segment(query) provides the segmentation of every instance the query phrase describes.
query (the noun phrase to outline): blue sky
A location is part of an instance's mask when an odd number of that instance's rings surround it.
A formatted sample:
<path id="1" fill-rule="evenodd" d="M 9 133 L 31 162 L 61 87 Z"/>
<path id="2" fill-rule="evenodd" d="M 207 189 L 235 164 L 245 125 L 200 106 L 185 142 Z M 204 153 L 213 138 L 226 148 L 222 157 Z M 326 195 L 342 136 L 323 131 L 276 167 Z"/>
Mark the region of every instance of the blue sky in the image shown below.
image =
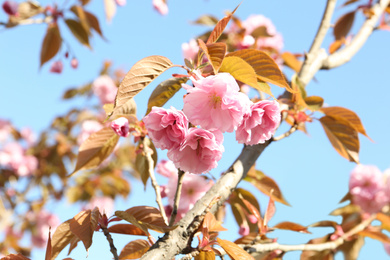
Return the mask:
<path id="1" fill-rule="evenodd" d="M 79 60 L 79 68 L 74 70 L 66 63 L 62 75 L 49 74 L 49 64 L 39 69 L 39 52 L 45 30 L 45 25 L 32 25 L 0 31 L 0 118 L 10 119 L 17 127 L 29 126 L 38 132 L 49 125 L 54 116 L 63 113 L 73 106 L 84 107 L 83 101 L 62 102 L 61 97 L 64 90 L 93 80 L 97 75 L 104 60 L 111 60 L 114 66 L 128 70 L 138 60 L 151 55 L 164 55 L 177 64 L 182 64 L 181 44 L 204 32 L 207 28 L 189 24 L 203 14 L 212 14 L 222 19 L 224 11 L 234 9 L 240 1 L 197 0 L 189 1 L 169 0 L 169 16 L 162 17 L 152 9 L 151 0 L 137 1 L 128 0 L 126 7 L 118 8 L 116 16 L 109 25 L 104 20 L 103 2 L 94 0 L 87 8 L 100 18 L 104 34 L 108 40 L 104 41 L 96 35 L 92 42 L 92 52 L 81 46 L 71 38 L 69 32 L 62 30 Z M 257 162 L 257 168 L 263 171 L 277 182 L 292 208 L 277 203 L 277 211 L 271 225 L 287 220 L 306 225 L 325 219 L 340 221 L 341 219 L 327 215 L 338 206 L 338 201 L 347 193 L 349 174 L 354 165 L 338 155 L 331 146 L 317 120 L 307 126 L 309 135 L 299 132 L 268 147 Z M 307 94 L 322 96 L 328 105 L 346 107 L 356 112 L 360 117 L 368 134 L 375 143 L 360 135 L 361 148 L 360 159 L 363 164 L 377 165 L 382 171 L 390 167 L 390 142 L 388 131 L 390 124 L 389 115 L 390 111 L 388 73 L 390 32 L 379 31 L 374 33 L 352 61 L 339 68 L 318 73 L 315 80 L 307 86 Z M 262 14 L 271 19 L 279 32 L 283 34 L 286 51 L 301 53 L 308 51 L 322 16 L 326 1 L 267 1 L 245 0 L 235 14 L 243 20 L 251 14 Z M 152 188 L 147 186 L 146 193 L 138 181 L 132 183 L 133 192 L 126 201 L 117 201 L 115 209 L 122 210 L 137 205 L 155 205 Z M 286 231 L 272 233 L 270 237 L 279 237 L 279 243 L 297 244 L 327 234 L 331 229 L 311 229 L 315 235 L 297 234 Z M 239 153 L 241 145 L 235 144 L 233 136 L 226 135 L 225 153 L 214 175 L 226 170 Z M 96 234 L 87 259 L 107 259 L 112 257 L 103 234 Z M 380 242 L 366 239 L 366 244 L 358 259 L 388 259 Z M 54 205 L 50 205 L 63 221 L 77 214 L 78 208 Z M 221 238 L 234 239 L 238 237 L 238 228 L 230 214 L 225 225 L 231 231 L 221 233 Z M 144 115 L 146 101 L 152 90 L 150 86 L 136 98 L 139 116 Z M 132 239 L 118 234 L 113 238 L 119 250 Z M 242 183 L 241 187 L 251 189 L 259 198 L 262 209 L 266 208 L 267 198 L 249 186 Z M 79 259 L 87 255 L 80 244 L 71 257 Z M 284 259 L 297 259 L 299 254 L 289 252 Z M 336 8 L 334 22 L 346 9 Z M 176 99 L 167 104 L 181 108 L 180 99 Z M 33 254 L 33 259 L 42 259 L 42 251 Z M 328 47 L 333 38 L 329 35 L 323 47 Z M 355 32 L 362 19 L 360 14 L 354 26 Z M 0 13 L 0 20 L 6 20 L 5 13 Z M 165 73 L 168 78 L 173 71 Z M 136 199 L 142 195 L 143 200 Z M 52 1 L 41 1 L 46 4 Z M 292 73 L 286 70 L 288 76 Z"/>

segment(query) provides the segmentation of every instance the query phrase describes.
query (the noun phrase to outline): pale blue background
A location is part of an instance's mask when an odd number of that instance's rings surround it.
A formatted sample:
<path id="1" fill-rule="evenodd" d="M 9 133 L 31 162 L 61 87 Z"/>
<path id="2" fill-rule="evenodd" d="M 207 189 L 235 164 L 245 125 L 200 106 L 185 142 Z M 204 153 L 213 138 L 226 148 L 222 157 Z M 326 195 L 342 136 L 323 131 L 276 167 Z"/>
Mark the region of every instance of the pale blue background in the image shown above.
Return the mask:
<path id="1" fill-rule="evenodd" d="M 107 42 L 97 36 L 92 40 L 93 52 L 89 51 L 73 40 L 64 26 L 62 31 L 74 50 L 80 62 L 79 69 L 73 70 L 65 63 L 63 73 L 59 75 L 49 73 L 49 64 L 39 70 L 39 51 L 46 28 L 42 25 L 34 25 L 0 31 L 0 117 L 12 120 L 17 127 L 29 126 L 38 132 L 49 125 L 54 116 L 63 113 L 73 106 L 82 107 L 84 101 L 62 102 L 61 97 L 64 90 L 90 81 L 96 77 L 105 59 L 113 60 L 114 67 L 120 67 L 127 71 L 137 61 L 144 57 L 159 54 L 167 57 L 177 64 L 182 64 L 181 44 L 206 31 L 205 27 L 190 25 L 189 22 L 206 13 L 222 18 L 225 10 L 233 10 L 240 1 L 202 0 L 183 1 L 169 0 L 169 16 L 163 17 L 153 10 L 150 0 L 135 1 L 129 0 L 126 6 L 118 9 L 117 15 L 111 24 L 103 23 L 103 1 L 95 1 L 86 8 L 99 16 Z M 309 137 L 300 132 L 269 146 L 257 162 L 257 166 L 278 183 L 292 208 L 277 203 L 277 213 L 269 224 L 273 225 L 286 220 L 306 225 L 325 219 L 340 221 L 341 219 L 327 215 L 334 209 L 339 207 L 338 203 L 347 191 L 349 174 L 354 165 L 338 155 L 329 143 L 318 121 L 308 124 Z M 389 48 L 390 32 L 379 31 L 374 33 L 367 43 L 350 63 L 334 70 L 321 72 L 316 75 L 317 82 L 311 82 L 307 89 L 309 95 L 318 95 L 324 97 L 326 103 L 332 106 L 343 106 L 357 112 L 374 143 L 361 136 L 361 163 L 377 165 L 382 171 L 390 167 L 389 112 L 390 87 L 388 82 L 390 53 Z M 262 14 L 270 18 L 284 38 L 286 51 L 301 53 L 308 51 L 325 8 L 325 1 L 269 1 L 245 0 L 235 14 L 244 20 L 251 14 Z M 155 205 L 154 192 L 150 186 L 144 191 L 140 181 L 132 180 L 132 192 L 127 201 L 117 201 L 116 209 L 123 210 L 136 205 Z M 300 234 L 287 231 L 272 233 L 269 237 L 279 237 L 279 243 L 298 244 L 329 233 L 332 229 L 311 229 L 314 235 Z M 241 145 L 235 144 L 233 135 L 226 135 L 224 158 L 214 172 L 214 176 L 227 169 L 241 149 Z M 96 234 L 87 259 L 112 259 L 108 244 L 101 232 Z M 381 243 L 366 238 L 366 245 L 361 252 L 359 259 L 389 259 Z M 57 213 L 63 221 L 73 217 L 80 209 L 52 202 L 49 208 Z M 221 238 L 236 240 L 238 227 L 229 213 L 224 226 L 230 230 L 220 234 Z M 151 87 L 135 98 L 139 106 L 139 117 L 144 114 L 146 101 L 151 91 Z M 114 235 L 114 240 L 119 252 L 126 243 L 136 238 L 121 235 Z M 78 248 L 70 255 L 75 259 L 83 259 L 87 254 L 80 243 Z M 267 198 L 251 188 L 259 198 L 262 210 L 266 208 Z M 32 259 L 43 259 L 44 252 L 38 250 L 33 253 Z M 299 253 L 288 253 L 284 259 L 299 259 Z M 177 98 L 168 104 L 181 108 L 181 99 Z M 337 8 L 336 18 L 347 11 Z M 363 19 L 359 13 L 354 30 Z M 324 46 L 328 47 L 333 37 L 328 37 Z M 165 74 L 162 78 L 179 71 L 172 70 Z M 5 21 L 6 15 L 0 11 L 0 19 Z M 278 94 L 280 90 L 274 86 L 273 91 Z M 290 77 L 292 72 L 286 70 Z"/>

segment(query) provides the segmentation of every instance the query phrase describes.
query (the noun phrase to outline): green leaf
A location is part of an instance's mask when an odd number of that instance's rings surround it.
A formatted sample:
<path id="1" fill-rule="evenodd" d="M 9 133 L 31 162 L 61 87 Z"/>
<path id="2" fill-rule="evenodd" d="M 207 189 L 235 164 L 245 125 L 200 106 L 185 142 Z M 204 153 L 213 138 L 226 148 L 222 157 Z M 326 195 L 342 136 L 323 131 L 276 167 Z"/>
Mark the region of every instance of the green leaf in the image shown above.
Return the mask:
<path id="1" fill-rule="evenodd" d="M 84 28 L 80 22 L 72 19 L 66 19 L 65 22 L 68 27 L 77 40 L 82 44 L 88 47 L 88 48 L 92 48 L 91 47 L 89 43 L 89 38 L 88 33 Z"/>
<path id="2" fill-rule="evenodd" d="M 40 56 L 40 66 L 41 66 L 45 63 L 51 59 L 56 55 L 60 48 L 62 43 L 62 39 L 60 33 L 58 25 L 55 23 L 53 23 L 48 26 L 42 45 Z"/>
<path id="3" fill-rule="evenodd" d="M 181 84 L 187 83 L 188 79 L 187 77 L 183 77 L 179 78 L 173 77 L 160 83 L 154 90 L 149 98 L 148 103 L 147 110 L 146 114 L 148 114 L 151 110 L 153 106 L 160 107 L 161 107 L 173 97 L 175 93 L 177 93 L 181 88 Z"/>

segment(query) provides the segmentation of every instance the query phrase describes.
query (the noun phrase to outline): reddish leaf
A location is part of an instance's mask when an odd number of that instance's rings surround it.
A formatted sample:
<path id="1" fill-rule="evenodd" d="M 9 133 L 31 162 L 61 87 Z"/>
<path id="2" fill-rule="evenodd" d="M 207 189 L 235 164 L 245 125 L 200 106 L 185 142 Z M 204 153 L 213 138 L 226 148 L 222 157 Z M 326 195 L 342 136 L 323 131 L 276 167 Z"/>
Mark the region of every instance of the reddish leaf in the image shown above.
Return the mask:
<path id="1" fill-rule="evenodd" d="M 131 241 L 130 243 L 126 244 L 124 248 L 122 250 L 119 256 L 119 259 L 137 259 L 143 256 L 145 253 L 150 247 L 148 241 L 140 239 L 136 239 L 138 240 Z"/>
<path id="2" fill-rule="evenodd" d="M 311 232 L 308 231 L 307 228 L 299 224 L 292 222 L 287 221 L 279 223 L 277 225 L 273 226 L 273 228 L 287 230 L 310 234 Z"/>
<path id="3" fill-rule="evenodd" d="M 355 11 L 353 11 L 345 14 L 336 21 L 333 32 L 334 36 L 336 40 L 340 40 L 346 37 L 352 27 L 354 21 L 355 15 Z"/>
<path id="4" fill-rule="evenodd" d="M 285 65 L 289 67 L 294 70 L 294 71 L 298 73 L 300 70 L 302 65 L 302 61 L 299 61 L 295 55 L 289 52 L 285 52 L 283 53 L 282 53 L 281 57 L 283 60 Z"/>
<path id="5" fill-rule="evenodd" d="M 266 226 L 272 217 L 273 217 L 276 210 L 275 204 L 273 199 L 270 196 L 269 201 L 266 211 L 264 215 L 264 221 L 263 225 Z M 272 191 L 271 192 L 272 194 Z"/>
<path id="6" fill-rule="evenodd" d="M 216 42 L 223 32 L 225 28 L 230 20 L 232 16 L 235 12 L 239 6 L 239 4 L 233 11 L 233 12 L 223 18 L 219 21 L 218 22 L 213 30 L 210 35 L 206 43 L 208 43 L 207 44 Z"/>
<path id="7" fill-rule="evenodd" d="M 40 66 L 41 66 L 55 56 L 59 50 L 61 46 L 62 41 L 58 25 L 55 23 L 51 23 L 48 27 L 46 34 L 43 41 L 40 56 Z"/>
<path id="8" fill-rule="evenodd" d="M 326 134 L 332 145 L 340 155 L 350 161 L 358 163 L 359 161 L 359 148 L 360 146 L 357 132 L 353 126 L 346 120 L 340 117 L 326 116 L 319 119 L 324 129 Z"/>
<path id="9" fill-rule="evenodd" d="M 208 60 L 213 68 L 214 74 L 217 74 L 221 66 L 227 50 L 227 45 L 224 43 L 211 43 L 206 45 L 201 39 L 198 39 L 198 42 L 199 46 L 203 51 L 207 57 Z"/>
<path id="10" fill-rule="evenodd" d="M 367 230 L 360 231 L 358 234 L 362 236 L 369 237 L 373 239 L 377 240 L 383 243 L 390 243 L 390 238 L 379 230 L 371 230 L 365 229 Z"/>
<path id="11" fill-rule="evenodd" d="M 28 258 L 19 253 L 17 254 L 10 254 L 0 259 L 3 260 L 30 260 L 30 258 Z"/>
<path id="12" fill-rule="evenodd" d="M 57 256 L 71 241 L 74 237 L 76 237 L 70 230 L 69 222 L 72 220 L 67 220 L 67 221 L 59 225 L 56 229 L 52 237 L 52 242 L 51 240 L 52 248 L 52 253 L 51 260 L 54 260 Z"/>
<path id="13" fill-rule="evenodd" d="M 332 43 L 331 44 L 329 47 L 329 53 L 332 54 L 341 48 L 344 43 L 345 43 L 345 39 L 343 38 L 339 40 L 336 40 Z"/>
<path id="14" fill-rule="evenodd" d="M 212 251 L 200 251 L 200 253 L 199 254 L 195 256 L 195 260 L 215 260 L 216 258 L 215 253 Z"/>
<path id="15" fill-rule="evenodd" d="M 146 233 L 142 230 L 134 225 L 130 224 L 115 224 L 117 225 L 110 226 L 108 229 L 109 232 L 112 233 L 125 234 L 130 235 L 147 236 L 147 233 Z"/>
<path id="16" fill-rule="evenodd" d="M 82 241 L 76 236 L 74 236 L 71 240 L 69 244 L 70 244 L 68 252 L 68 254 L 69 256 L 71 252 L 77 247 L 78 243 L 78 242 Z"/>
<path id="17" fill-rule="evenodd" d="M 85 247 L 86 251 L 91 246 L 93 234 L 97 226 L 100 213 L 99 214 L 99 210 L 96 206 L 93 211 L 89 210 L 83 211 L 78 214 L 72 219 L 70 220 L 69 224 L 71 232 L 77 236 L 83 243 Z"/>
<path id="18" fill-rule="evenodd" d="M 221 222 L 220 222 L 216 220 L 214 215 L 209 212 L 206 214 L 202 224 L 202 227 L 207 229 L 209 233 L 210 232 L 214 232 L 227 231 L 227 229 L 223 227 L 222 228 Z"/>
<path id="19" fill-rule="evenodd" d="M 316 222 L 308 226 L 309 227 L 333 227 L 335 230 L 338 225 L 338 223 L 334 221 L 327 221 L 326 220 L 322 221 Z"/>
<path id="20" fill-rule="evenodd" d="M 217 238 L 217 241 L 219 244 L 233 260 L 254 260 L 254 258 L 240 247 L 236 244 L 227 240 L 223 240 L 219 238 Z"/>

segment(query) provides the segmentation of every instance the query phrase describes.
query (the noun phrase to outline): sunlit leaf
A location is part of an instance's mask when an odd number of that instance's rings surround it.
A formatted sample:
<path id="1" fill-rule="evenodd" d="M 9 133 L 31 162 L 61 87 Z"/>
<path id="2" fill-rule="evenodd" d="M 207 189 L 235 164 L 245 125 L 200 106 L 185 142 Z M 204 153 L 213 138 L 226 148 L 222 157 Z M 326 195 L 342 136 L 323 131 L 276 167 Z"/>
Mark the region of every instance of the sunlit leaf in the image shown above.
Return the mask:
<path id="1" fill-rule="evenodd" d="M 325 116 L 319 119 L 324 129 L 326 134 L 332 145 L 339 154 L 350 161 L 358 163 L 359 161 L 359 143 L 358 134 L 354 127 L 346 120 L 340 117 Z"/>
<path id="2" fill-rule="evenodd" d="M 268 225 L 268 223 L 274 215 L 276 211 L 275 203 L 271 196 L 270 196 L 268 205 L 264 215 L 264 220 L 263 225 L 266 226 Z M 272 190 L 271 193 L 273 192 Z"/>
<path id="3" fill-rule="evenodd" d="M 324 107 L 320 110 L 328 116 L 331 116 L 335 118 L 340 117 L 346 120 L 354 127 L 357 132 L 362 134 L 371 140 L 371 139 L 367 134 L 358 115 L 354 112 L 353 111 L 346 108 L 334 106 L 335 107 Z"/>
<path id="4" fill-rule="evenodd" d="M 366 230 L 361 231 L 357 234 L 365 237 L 369 237 L 371 238 L 379 241 L 383 243 L 390 243 L 390 238 L 379 230 L 370 230 L 366 229 Z"/>
<path id="5" fill-rule="evenodd" d="M 310 96 L 305 98 L 304 97 L 304 101 L 309 109 L 313 111 L 316 111 L 323 107 L 324 99 L 322 97 L 316 96 Z"/>
<path id="6" fill-rule="evenodd" d="M 114 111 L 114 107 L 113 103 L 110 111 L 111 112 L 106 114 L 109 115 L 110 115 L 111 119 L 115 119 L 119 117 L 127 117 L 131 115 L 135 115 L 137 110 L 137 106 L 135 101 L 133 100 L 135 99 L 131 99 L 122 106 Z"/>
<path id="7" fill-rule="evenodd" d="M 200 39 L 198 39 L 198 43 L 200 48 L 202 49 L 211 65 L 213 68 L 214 74 L 217 74 L 224 58 L 227 50 L 227 46 L 226 44 L 221 42 L 217 43 L 214 43 L 206 44 Z"/>
<path id="8" fill-rule="evenodd" d="M 214 16 L 210 15 L 203 15 L 196 20 L 191 23 L 196 24 L 209 26 L 213 26 L 217 24 L 219 19 Z"/>
<path id="9" fill-rule="evenodd" d="M 250 65 L 254 69 L 257 76 L 260 80 L 270 83 L 283 88 L 290 92 L 293 92 L 292 88 L 290 87 L 281 71 L 279 67 L 271 57 L 266 53 L 262 51 L 253 49 L 248 49 L 244 50 L 240 50 L 227 54 L 225 59 L 228 57 L 238 57 L 242 59 Z"/>
<path id="10" fill-rule="evenodd" d="M 349 215 L 355 213 L 359 213 L 360 211 L 360 210 L 359 206 L 353 204 L 349 204 L 345 206 L 334 210 L 329 214 L 335 216 L 340 216 Z"/>
<path id="11" fill-rule="evenodd" d="M 146 114 L 148 114 L 151 110 L 153 106 L 160 107 L 161 107 L 173 97 L 175 93 L 177 93 L 181 88 L 181 84 L 185 83 L 189 80 L 188 79 L 187 77 L 183 77 L 179 78 L 173 77 L 160 83 L 154 90 L 149 98 L 148 103 L 147 111 Z"/>
<path id="12" fill-rule="evenodd" d="M 227 231 L 227 229 L 221 226 L 222 223 L 216 220 L 214 215 L 209 212 L 207 212 L 205 217 L 203 221 L 202 226 L 208 230 L 210 232 L 214 232 Z"/>
<path id="13" fill-rule="evenodd" d="M 96 206 L 93 211 L 89 210 L 86 210 L 79 213 L 72 219 L 70 220 L 69 225 L 71 232 L 77 236 L 83 243 L 85 247 L 86 251 L 91 246 L 93 234 L 97 226 L 99 215 L 99 210 Z"/>
<path id="14" fill-rule="evenodd" d="M 288 206 L 290 206 L 290 205 L 285 199 L 279 187 L 275 181 L 271 178 L 267 176 L 262 172 L 257 170 L 250 170 L 244 180 L 249 182 L 253 184 L 255 187 L 268 196 L 272 196 L 272 197 L 275 201 L 279 202 Z M 273 191 L 272 193 L 271 195 L 271 191 Z"/>
<path id="15" fill-rule="evenodd" d="M 213 30 L 210 35 L 206 43 L 208 43 L 207 44 L 216 42 L 223 32 L 230 20 L 232 16 L 235 12 L 239 6 L 239 4 L 233 11 L 233 12 L 223 18 L 219 21 L 218 22 Z"/>
<path id="16" fill-rule="evenodd" d="M 72 19 L 66 19 L 65 22 L 68 27 L 77 40 L 82 44 L 90 48 L 91 48 L 90 44 L 89 43 L 89 37 L 87 31 L 85 30 L 80 22 Z"/>
<path id="17" fill-rule="evenodd" d="M 104 0 L 104 4 L 106 19 L 109 23 L 115 15 L 116 11 L 116 5 L 115 0 Z"/>
<path id="18" fill-rule="evenodd" d="M 200 251 L 198 255 L 195 256 L 195 260 L 215 260 L 216 258 L 215 253 L 212 251 Z"/>
<path id="19" fill-rule="evenodd" d="M 148 228 L 162 233 L 172 230 L 177 227 L 170 227 L 165 223 L 163 218 L 159 210 L 153 207 L 147 206 L 137 206 L 129 209 L 125 211 L 115 211 L 115 215 L 131 223 L 139 228 L 149 235 Z"/>
<path id="20" fill-rule="evenodd" d="M 77 157 L 77 161 L 75 169 L 71 174 L 71 175 L 78 171 L 82 169 L 87 169 L 95 167 L 99 165 L 111 154 L 115 147 L 120 137 L 109 127 L 105 127 L 100 130 L 90 135 L 86 142 L 85 140 L 79 149 L 79 152 Z"/>
<path id="21" fill-rule="evenodd" d="M 382 229 L 384 229 L 388 231 L 390 231 L 390 216 L 384 214 L 380 212 L 381 213 L 377 213 L 377 218 L 380 222 L 381 220 L 381 225 Z"/>
<path id="22" fill-rule="evenodd" d="M 80 23 L 87 34 L 89 35 L 91 34 L 90 30 L 90 26 L 85 12 L 83 6 L 77 5 L 73 5 L 70 9 L 79 19 Z"/>
<path id="23" fill-rule="evenodd" d="M 329 49 L 330 50 L 328 50 L 330 54 L 332 54 L 341 48 L 342 46 L 345 42 L 345 38 L 341 38 L 343 39 L 336 40 L 330 44 Z"/>
<path id="24" fill-rule="evenodd" d="M 271 37 L 274 35 L 270 35 L 268 32 L 267 27 L 262 25 L 263 26 L 260 26 L 254 29 L 250 35 L 254 38 L 257 39 L 255 38 L 264 37 Z"/>
<path id="25" fill-rule="evenodd" d="M 249 234 L 238 239 L 233 242 L 236 244 L 253 244 L 254 240 L 255 242 L 256 237 L 259 237 L 258 232 L 253 232 Z"/>
<path id="26" fill-rule="evenodd" d="M 285 65 L 292 69 L 297 73 L 300 71 L 302 65 L 302 61 L 298 60 L 296 56 L 293 54 L 289 52 L 286 52 L 282 53 L 281 57 L 283 60 Z"/>
<path id="27" fill-rule="evenodd" d="M 119 87 L 117 95 L 115 99 L 115 103 L 114 112 L 119 109 L 124 105 L 143 89 L 157 77 L 166 70 L 173 66 L 172 62 L 168 58 L 161 56 L 149 56 L 137 62 L 130 70 L 126 75 Z"/>
<path id="28" fill-rule="evenodd" d="M 82 241 L 76 236 L 74 236 L 71 240 L 69 244 L 70 244 L 69 247 L 68 254 L 69 256 L 71 252 L 77 247 L 78 243 L 78 242 Z"/>
<path id="29" fill-rule="evenodd" d="M 219 238 L 217 238 L 217 240 L 218 244 L 222 247 L 231 258 L 231 259 L 236 260 L 254 260 L 254 258 L 240 247 L 236 244 L 227 240 L 223 240 Z"/>
<path id="30" fill-rule="evenodd" d="M 45 260 L 51 260 L 52 251 L 51 236 L 51 230 L 49 229 L 48 239 L 47 243 L 45 256 Z"/>
<path id="31" fill-rule="evenodd" d="M 40 66 L 41 66 L 55 56 L 59 50 L 61 46 L 62 41 L 58 25 L 54 23 L 49 24 L 49 25 L 44 38 L 41 49 L 40 58 Z"/>
<path id="32" fill-rule="evenodd" d="M 122 250 L 119 256 L 119 259 L 137 259 L 144 255 L 146 251 L 150 248 L 148 241 L 140 239 L 138 239 L 133 241 L 132 241 L 125 245 L 125 246 Z"/>
<path id="33" fill-rule="evenodd" d="M 348 35 L 349 32 L 352 27 L 354 21 L 355 15 L 355 11 L 353 11 L 345 14 L 336 21 L 333 32 L 334 36 L 336 40 L 340 40 Z"/>
<path id="34" fill-rule="evenodd" d="M 30 258 L 28 258 L 19 253 L 17 254 L 10 254 L 6 256 L 1 258 L 1 260 L 30 260 Z"/>
<path id="35" fill-rule="evenodd" d="M 70 220 L 68 220 L 58 226 L 53 234 L 51 243 L 52 245 L 52 254 L 51 259 L 54 260 L 57 256 L 70 242 L 75 236 L 70 230 L 70 228 L 69 224 Z"/>
<path id="36" fill-rule="evenodd" d="M 146 233 L 142 230 L 134 225 L 130 224 L 117 224 L 109 227 L 108 230 L 110 233 L 114 233 L 131 235 L 146 236 L 147 236 L 147 233 Z"/>
<path id="37" fill-rule="evenodd" d="M 304 233 L 310 233 L 307 229 L 307 227 L 301 225 L 293 222 L 285 221 L 286 222 L 281 222 L 274 226 L 273 227 L 273 228 L 287 230 L 299 232 Z"/>

